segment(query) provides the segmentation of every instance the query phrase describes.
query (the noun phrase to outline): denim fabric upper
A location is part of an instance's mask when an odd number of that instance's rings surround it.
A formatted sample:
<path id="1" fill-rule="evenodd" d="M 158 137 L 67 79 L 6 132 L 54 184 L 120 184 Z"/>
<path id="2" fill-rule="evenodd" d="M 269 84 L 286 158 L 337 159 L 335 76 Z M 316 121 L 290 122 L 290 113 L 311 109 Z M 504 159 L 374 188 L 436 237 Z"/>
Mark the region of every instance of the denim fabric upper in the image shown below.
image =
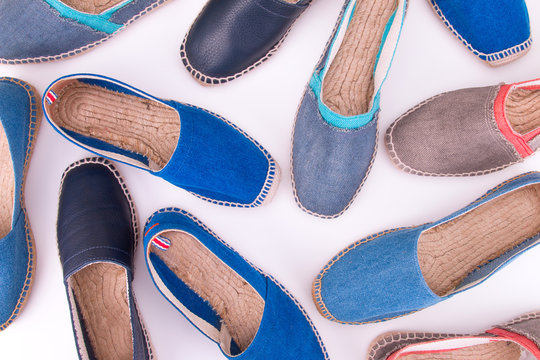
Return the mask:
<path id="1" fill-rule="evenodd" d="M 251 344 L 245 351 L 234 356 L 224 355 L 231 359 L 242 359 L 259 360 L 274 359 L 291 360 L 302 359 L 319 360 L 326 359 L 326 353 L 310 320 L 291 295 L 271 278 L 253 267 L 249 263 L 191 215 L 184 211 L 177 209 L 164 209 L 157 212 L 150 218 L 145 227 L 144 243 L 147 265 L 153 267 L 163 267 L 157 272 L 173 298 L 169 298 L 162 292 L 165 297 L 172 303 L 177 300 L 181 300 L 182 305 L 195 315 L 207 319 L 211 324 L 213 316 L 210 312 L 206 300 L 201 298 L 197 295 L 188 297 L 180 292 L 186 292 L 161 275 L 167 273 L 166 264 L 158 262 L 159 258 L 152 256 L 149 251 L 150 244 L 155 235 L 164 231 L 173 230 L 184 231 L 197 239 L 211 252 L 253 287 L 265 301 L 264 313 L 257 333 Z M 213 322 L 218 327 L 222 324 Z"/>
<path id="2" fill-rule="evenodd" d="M 57 227 L 58 247 L 63 270 L 66 290 L 69 286 L 68 279 L 86 266 L 102 262 L 113 263 L 125 268 L 127 276 L 126 280 L 132 331 L 134 360 L 147 360 L 151 358 L 151 350 L 146 340 L 136 307 L 131 284 L 133 277 L 133 258 L 136 239 L 135 226 L 132 219 L 131 206 L 121 185 L 110 163 L 103 159 L 86 159 L 79 165 L 74 167 L 67 172 L 63 181 L 60 194 Z M 85 340 L 86 347 L 83 352 L 89 352 L 90 360 L 94 360 L 93 351 L 87 336 L 84 322 L 76 323 L 82 316 L 72 318 L 74 331 L 76 338 L 82 335 Z M 71 313 L 80 313 L 77 306 Z M 82 329 L 82 334 L 78 333 L 77 328 Z M 82 360 L 81 349 L 78 349 Z"/>
<path id="3" fill-rule="evenodd" d="M 527 6 L 524 0 L 429 0 L 438 7 L 446 19 L 459 35 L 476 50 L 485 54 L 490 54 L 511 48 L 528 40 L 531 35 Z"/>
<path id="4" fill-rule="evenodd" d="M 14 204 L 12 220 L 12 229 L 4 238 L 0 239 L 0 290 L 0 330 L 4 329 L 19 312 L 22 304 L 18 302 L 26 297 L 29 290 L 29 281 L 35 260 L 35 253 L 29 247 L 29 234 L 26 229 L 29 225 L 23 210 L 21 200 L 21 193 L 23 189 L 23 174 L 25 170 L 25 160 L 32 130 L 34 139 L 35 139 L 37 108 L 36 95 L 29 85 L 23 83 L 19 80 L 8 78 L 0 78 L 0 121 L 7 138 L 11 155 L 14 173 Z"/>
<path id="5" fill-rule="evenodd" d="M 523 242 L 519 249 L 513 249 L 477 269 L 471 274 L 449 296 L 439 297 L 426 284 L 419 265 L 417 243 L 422 232 L 455 218 L 493 199 L 523 186 L 540 183 L 540 173 L 533 172 L 516 177 L 487 192 L 484 196 L 462 209 L 436 222 L 412 228 L 389 230 L 357 242 L 338 255 L 317 277 L 316 282 L 320 281 L 320 290 L 316 291 L 315 298 L 323 312 L 329 318 L 339 321 L 357 323 L 385 320 L 425 308 L 479 284 L 526 250 L 538 244 L 540 235 L 535 236 Z"/>
<path id="6" fill-rule="evenodd" d="M 494 105 L 500 86 L 464 89 L 445 93 L 428 100 L 399 119 L 388 129 L 386 140 L 391 155 L 398 166 L 409 168 L 427 175 L 464 175 L 492 171 L 509 165 L 521 159 L 513 146 L 503 135 L 499 129 L 494 116 Z"/>
<path id="7" fill-rule="evenodd" d="M 47 119 L 56 130 L 69 140 L 88 150 L 113 160 L 123 161 L 126 157 L 134 161 L 129 165 L 141 164 L 141 168 L 207 200 L 225 205 L 236 206 L 257 206 L 262 204 L 272 188 L 279 182 L 277 165 L 268 152 L 254 140 L 227 120 L 206 110 L 174 101 L 161 100 L 144 93 L 118 81 L 96 75 L 86 75 L 69 75 L 67 79 L 75 78 L 80 81 L 127 94 L 164 103 L 178 112 L 181 126 L 179 140 L 174 152 L 167 164 L 161 170 L 153 171 L 143 165 L 147 160 L 140 154 L 130 152 L 103 141 L 92 138 L 90 134 L 80 134 L 60 128 L 46 112 Z M 49 88 L 65 79 L 61 78 L 51 84 Z M 152 139 L 157 142 L 161 139 Z"/>
<path id="8" fill-rule="evenodd" d="M 308 88 L 300 106 L 294 132 L 293 159 L 293 175 L 296 194 L 303 207 L 310 211 L 319 215 L 332 216 L 340 213 L 350 204 L 366 176 L 375 153 L 377 133 L 377 114 L 374 120 L 362 127 L 352 130 L 341 129 L 333 126 L 324 121 L 319 111 L 317 100 L 312 90 Z"/>
<path id="9" fill-rule="evenodd" d="M 287 33 L 290 27 L 296 19 L 307 7 L 311 0 L 301 0 L 294 5 L 281 0 L 210 0 L 194 22 L 186 38 L 185 49 L 190 65 L 198 71 L 210 77 L 221 78 L 232 76 L 240 73 L 264 57 Z"/>
<path id="10" fill-rule="evenodd" d="M 166 0 L 135 0 L 103 14 L 93 15 L 80 12 L 66 6 L 59 0 L 2 0 L 0 4 L 0 27 L 2 31 L 0 35 L 0 59 L 6 61 L 14 60 L 35 61 L 43 61 L 52 58 L 65 57 L 83 52 L 84 48 L 108 37 L 151 4 L 156 3 L 161 3 Z M 47 3 L 58 4 L 56 8 Z"/>

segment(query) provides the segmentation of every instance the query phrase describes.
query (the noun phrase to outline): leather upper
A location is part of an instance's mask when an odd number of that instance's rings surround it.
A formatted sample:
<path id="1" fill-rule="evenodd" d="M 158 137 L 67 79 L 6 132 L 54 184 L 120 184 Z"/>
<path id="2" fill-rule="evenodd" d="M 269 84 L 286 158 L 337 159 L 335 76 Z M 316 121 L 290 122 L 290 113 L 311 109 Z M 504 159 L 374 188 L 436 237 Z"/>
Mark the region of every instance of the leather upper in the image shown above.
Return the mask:
<path id="1" fill-rule="evenodd" d="M 206 76 L 218 78 L 230 77 L 242 72 L 266 56 L 269 51 L 287 34 L 289 28 L 300 14 L 306 9 L 309 4 L 310 0 L 301 0 L 294 5 L 281 0 L 210 0 L 196 19 L 186 37 L 185 48 L 187 59 L 192 67 Z"/>
<path id="2" fill-rule="evenodd" d="M 124 267 L 131 273 L 135 236 L 135 232 L 129 202 L 108 160 L 89 160 L 102 162 L 83 162 L 66 172 L 61 190 L 57 226 L 58 244 L 65 280 L 74 273 L 89 264 L 102 261 L 115 263 Z"/>

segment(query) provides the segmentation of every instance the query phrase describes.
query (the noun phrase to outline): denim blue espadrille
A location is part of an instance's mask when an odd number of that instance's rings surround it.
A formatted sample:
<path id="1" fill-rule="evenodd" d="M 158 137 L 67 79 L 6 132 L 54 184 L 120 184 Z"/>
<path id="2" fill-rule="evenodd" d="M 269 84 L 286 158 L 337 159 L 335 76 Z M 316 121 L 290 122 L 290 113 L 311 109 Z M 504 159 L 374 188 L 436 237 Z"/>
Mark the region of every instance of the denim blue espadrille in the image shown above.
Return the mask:
<path id="1" fill-rule="evenodd" d="M 435 304 L 481 283 L 525 251 L 540 243 L 540 172 L 531 172 L 515 177 L 490 190 L 484 195 L 466 207 L 436 222 L 414 227 L 389 230 L 368 237 L 353 244 L 342 251 L 327 264 L 315 280 L 313 287 L 313 295 L 317 306 L 322 315 L 333 321 L 356 324 L 382 321 L 405 315 Z"/>
<path id="2" fill-rule="evenodd" d="M 81 360 L 113 359 L 132 360 L 153 360 L 152 348 L 137 307 L 132 285 L 134 264 L 133 258 L 139 236 L 138 225 L 135 207 L 130 194 L 118 171 L 108 160 L 101 158 L 87 158 L 72 164 L 65 171 L 61 181 L 57 225 L 58 249 L 64 275 L 64 279 L 78 354 Z"/>
<path id="3" fill-rule="evenodd" d="M 35 63 L 62 59 L 79 54 L 96 46 L 113 36 L 118 31 L 165 2 L 167 0 L 121 0 L 103 1 L 59 0 L 2 0 L 0 4 L 0 27 L 2 31 L 0 35 L 0 63 L 14 64 Z"/>
<path id="4" fill-rule="evenodd" d="M 476 56 L 490 65 L 497 66 L 510 62 L 526 54 L 532 45 L 532 40 L 527 6 L 524 0 L 428 0 L 436 13 L 451 32 Z"/>
<path id="5" fill-rule="evenodd" d="M 326 49 L 310 80 L 299 108 L 292 137 L 293 145 L 291 160 L 293 188 L 296 200 L 300 207 L 310 214 L 325 218 L 333 218 L 339 216 L 350 206 L 366 179 L 375 157 L 378 136 L 377 131 L 381 88 L 390 68 L 401 31 L 407 8 L 407 0 L 388 0 L 364 1 L 348 0 L 345 5 Z"/>
<path id="6" fill-rule="evenodd" d="M 46 91 L 43 100 L 45 115 L 50 124 L 68 140 L 96 154 L 143 169 L 176 185 L 207 201 L 222 205 L 238 207 L 257 207 L 270 200 L 279 183 L 279 167 L 268 152 L 257 142 L 227 120 L 206 110 L 174 101 L 159 99 L 114 79 L 92 74 L 76 74 L 61 78 L 52 83 Z"/>
<path id="7" fill-rule="evenodd" d="M 39 104 L 39 95 L 32 86 L 18 79 L 4 77 L 0 79 L 0 162 L 0 182 L 2 190 L 2 204 L 0 211 L 0 332 L 10 325 L 20 313 L 28 297 L 32 284 L 35 269 L 36 255 L 34 242 L 25 205 L 24 192 L 26 176 L 42 113 Z"/>
<path id="8" fill-rule="evenodd" d="M 294 297 L 274 279 L 247 261 L 191 214 L 178 209 L 169 208 L 157 211 L 147 220 L 144 237 L 145 257 L 151 277 L 162 295 L 200 331 L 219 345 L 222 352 L 228 359 L 243 359 L 258 360 L 269 359 L 292 360 L 304 359 L 317 360 L 329 359 L 318 333 L 305 311 Z"/>

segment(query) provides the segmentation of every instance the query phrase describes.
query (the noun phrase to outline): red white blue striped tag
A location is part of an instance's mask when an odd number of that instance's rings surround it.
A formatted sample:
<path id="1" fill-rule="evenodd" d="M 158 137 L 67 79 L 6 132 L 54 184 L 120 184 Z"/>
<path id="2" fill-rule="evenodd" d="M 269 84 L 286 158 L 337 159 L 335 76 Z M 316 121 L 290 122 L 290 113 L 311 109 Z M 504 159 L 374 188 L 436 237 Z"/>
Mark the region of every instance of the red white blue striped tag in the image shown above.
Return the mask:
<path id="1" fill-rule="evenodd" d="M 165 251 L 170 248 L 171 242 L 170 240 L 165 237 L 161 236 L 158 235 L 152 239 L 152 245 L 161 250 Z"/>
<path id="2" fill-rule="evenodd" d="M 51 105 L 57 100 L 57 95 L 53 92 L 55 91 L 50 90 L 46 95 L 46 99 L 47 103 Z"/>

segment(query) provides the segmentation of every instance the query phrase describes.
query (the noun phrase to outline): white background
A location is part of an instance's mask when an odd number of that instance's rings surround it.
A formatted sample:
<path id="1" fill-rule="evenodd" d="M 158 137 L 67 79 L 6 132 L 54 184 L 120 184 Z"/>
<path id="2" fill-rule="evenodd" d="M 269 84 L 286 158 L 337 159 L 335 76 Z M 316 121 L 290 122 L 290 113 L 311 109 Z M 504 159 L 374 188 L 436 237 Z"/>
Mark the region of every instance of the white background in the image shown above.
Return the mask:
<path id="1" fill-rule="evenodd" d="M 259 209 L 233 209 L 207 203 L 146 173 L 124 165 L 118 165 L 136 202 L 141 224 L 157 209 L 169 206 L 182 207 L 198 217 L 243 255 L 280 280 L 304 305 L 321 334 L 331 358 L 336 360 L 365 359 L 369 344 L 379 334 L 392 330 L 414 330 L 448 332 L 476 332 L 525 312 L 540 309 L 540 247 L 528 252 L 480 286 L 418 313 L 380 324 L 353 326 L 332 323 L 319 315 L 311 299 L 311 282 L 322 267 L 341 249 L 366 236 L 393 227 L 415 225 L 438 219 L 462 207 L 502 181 L 526 171 L 540 169 L 540 157 L 534 155 L 523 163 L 490 175 L 466 178 L 433 178 L 410 175 L 394 169 L 382 143 L 368 180 L 351 208 L 337 220 L 324 220 L 305 214 L 296 205 L 292 193 L 289 162 L 291 148 L 290 139 L 295 113 L 306 84 L 330 34 L 343 1 L 316 0 L 297 22 L 278 53 L 257 69 L 228 84 L 215 87 L 203 87 L 193 80 L 180 62 L 179 46 L 188 28 L 204 4 L 203 0 L 179 0 L 170 2 L 146 16 L 92 51 L 68 60 L 34 65 L 0 66 L 0 75 L 18 77 L 34 85 L 42 93 L 50 82 L 63 75 L 78 72 L 92 72 L 116 78 L 157 96 L 195 104 L 221 114 L 245 130 L 266 147 L 282 166 L 282 182 L 272 203 Z M 31 165 L 26 189 L 27 205 L 37 245 L 37 269 L 33 288 L 25 308 L 18 319 L 0 335 L 0 359 L 77 359 L 56 243 L 55 230 L 59 181 L 63 171 L 69 164 L 90 154 L 66 141 L 43 120 Z M 443 25 L 426 1 L 412 0 L 410 5 L 394 64 L 383 90 L 380 128 L 382 132 L 401 114 L 424 99 L 447 90 L 532 79 L 540 76 L 540 43 L 535 43 L 527 56 L 500 68 L 491 68 L 472 55 Z M 135 292 L 158 358 L 164 360 L 196 359 L 206 360 L 223 358 L 217 346 L 192 327 L 155 289 L 149 277 L 140 248 L 136 255 Z M 540 2 L 528 0 L 533 36 L 540 40 Z M 277 359 L 268 353 L 267 359 Z"/>

